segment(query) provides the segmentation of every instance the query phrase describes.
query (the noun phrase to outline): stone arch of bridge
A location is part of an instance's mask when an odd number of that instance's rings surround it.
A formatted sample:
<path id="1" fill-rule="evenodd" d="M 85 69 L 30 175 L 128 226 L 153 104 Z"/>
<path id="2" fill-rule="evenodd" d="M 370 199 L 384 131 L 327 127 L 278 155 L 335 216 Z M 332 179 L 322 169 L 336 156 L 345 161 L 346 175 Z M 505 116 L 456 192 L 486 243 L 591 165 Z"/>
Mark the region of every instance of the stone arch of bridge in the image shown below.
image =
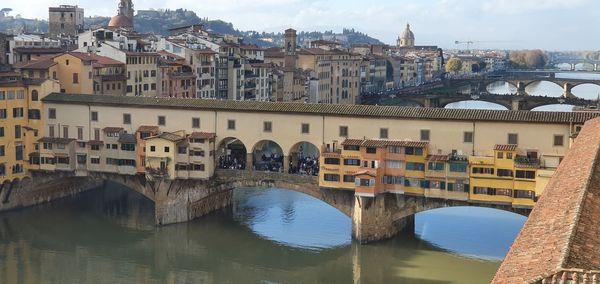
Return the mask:
<path id="1" fill-rule="evenodd" d="M 318 184 L 318 177 L 303 175 L 305 176 L 265 172 L 251 172 L 244 176 L 238 175 L 234 171 L 228 170 L 221 170 L 216 172 L 219 180 L 225 182 L 227 188 L 234 190 L 241 188 L 255 187 L 268 188 L 277 188 L 301 193 L 312 197 L 321 201 L 338 210 L 348 217 L 352 217 L 352 211 L 354 199 L 354 191 L 350 191 L 335 189 L 320 188 Z"/>
<path id="2" fill-rule="evenodd" d="M 600 81 L 586 81 L 582 82 L 570 83 L 568 84 L 573 88 L 580 86 L 587 85 L 592 85 L 599 86 L 600 88 Z"/>
<path id="3" fill-rule="evenodd" d="M 154 181 L 148 181 L 145 175 L 141 174 L 135 175 L 122 175 L 106 173 L 92 172 L 94 173 L 90 173 L 89 178 L 102 181 L 104 187 L 108 181 L 121 185 L 124 187 L 136 192 L 142 195 L 147 199 L 155 203 L 158 192 L 158 187 L 156 183 L 160 183 L 160 180 Z"/>
<path id="4" fill-rule="evenodd" d="M 535 83 L 547 82 L 552 83 L 556 85 L 562 89 L 564 88 L 564 86 L 560 81 L 556 80 L 548 79 L 544 78 L 540 78 L 540 79 L 533 80 L 529 80 L 525 82 L 524 83 L 524 88 L 526 88 Z"/>
<path id="5" fill-rule="evenodd" d="M 507 102 L 500 101 L 496 99 L 492 98 L 478 97 L 480 98 L 468 100 L 470 99 L 461 98 L 451 99 L 443 102 L 440 107 L 445 108 L 450 104 L 455 103 L 464 102 L 477 101 L 491 103 L 501 106 L 507 109 L 507 110 L 511 110 L 512 109 L 512 105 L 507 101 Z"/>
<path id="6" fill-rule="evenodd" d="M 515 88 L 516 89 L 518 89 L 518 87 L 516 83 L 512 81 L 501 79 L 493 79 L 495 80 L 490 80 L 485 82 L 485 86 L 486 90 L 492 85 L 498 83 L 506 83 Z"/>
<path id="7" fill-rule="evenodd" d="M 398 210 L 397 209 L 393 215 L 393 222 L 396 223 L 402 222 L 403 219 L 408 218 L 413 218 L 416 214 L 433 210 L 437 210 L 445 208 L 468 207 L 488 208 L 498 210 L 509 212 L 528 217 L 531 210 L 527 209 L 514 208 L 512 205 L 503 205 L 484 203 L 476 203 L 464 201 L 440 199 L 435 199 L 420 197 L 406 197 L 406 205 Z"/>

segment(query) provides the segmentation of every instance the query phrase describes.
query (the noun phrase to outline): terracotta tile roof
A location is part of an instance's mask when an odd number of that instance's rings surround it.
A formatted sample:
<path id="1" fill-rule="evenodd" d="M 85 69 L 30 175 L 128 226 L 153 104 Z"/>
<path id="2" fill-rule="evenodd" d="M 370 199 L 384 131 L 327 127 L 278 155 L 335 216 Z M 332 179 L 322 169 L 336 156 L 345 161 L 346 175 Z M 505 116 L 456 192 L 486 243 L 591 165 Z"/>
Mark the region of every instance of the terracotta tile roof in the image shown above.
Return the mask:
<path id="1" fill-rule="evenodd" d="M 506 145 L 495 145 L 494 150 L 499 151 L 516 151 L 518 146 L 519 145 L 515 145 L 510 144 Z"/>
<path id="2" fill-rule="evenodd" d="M 365 140 L 359 139 L 347 139 L 340 145 L 345 146 L 360 146 L 363 142 Z"/>
<path id="3" fill-rule="evenodd" d="M 45 58 L 43 59 L 33 60 L 25 62 L 21 62 L 14 65 L 15 69 L 39 69 L 44 70 L 49 68 L 57 64 L 52 58 Z"/>
<path id="4" fill-rule="evenodd" d="M 70 52 L 66 54 L 68 54 L 77 58 L 83 61 L 92 61 L 98 64 L 106 66 L 124 65 L 125 64 L 121 62 L 108 57 L 102 56 L 95 54 L 90 53 L 74 52 Z"/>
<path id="5" fill-rule="evenodd" d="M 137 130 L 137 132 L 145 132 L 154 133 L 158 133 L 160 130 L 158 126 L 140 126 Z"/>
<path id="6" fill-rule="evenodd" d="M 136 137 L 134 134 L 129 134 L 121 133 L 118 140 L 119 143 L 135 143 L 137 142 Z"/>
<path id="7" fill-rule="evenodd" d="M 427 142 L 411 141 L 389 140 L 366 140 L 360 145 L 363 147 L 376 147 L 381 148 L 393 146 L 396 147 L 419 147 L 423 148 L 428 146 L 430 144 Z"/>
<path id="8" fill-rule="evenodd" d="M 172 133 L 164 132 L 159 135 L 147 138 L 145 139 L 147 140 L 154 139 L 158 138 L 167 140 L 173 142 L 178 142 L 184 140 L 185 138 L 176 134 Z"/>
<path id="9" fill-rule="evenodd" d="M 587 122 L 571 148 L 551 179 L 496 274 L 492 283 L 555 283 L 551 279 L 555 274 L 560 277 L 561 272 L 570 269 L 580 270 L 579 281 L 568 279 L 565 283 L 582 283 L 583 275 L 586 271 L 600 271 L 600 237 L 600 222 L 600 174 L 597 161 L 600 150 L 600 119 L 595 119 Z M 541 282 L 544 278 L 548 282 Z"/>
<path id="10" fill-rule="evenodd" d="M 67 138 L 49 137 L 43 137 L 38 140 L 38 142 L 45 143 L 65 144 L 68 144 L 76 140 L 76 139 Z"/>
<path id="11" fill-rule="evenodd" d="M 547 112 L 459 109 L 425 108 L 386 106 L 348 105 L 297 103 L 265 102 L 247 101 L 186 99 L 180 98 L 154 98 L 148 97 L 92 95 L 53 93 L 45 97 L 42 101 L 69 104 L 85 104 L 111 106 L 122 106 L 177 109 L 218 111 L 219 110 L 235 110 L 247 112 L 322 115 L 345 117 L 360 117 L 410 119 L 425 120 L 480 121 L 512 122 L 547 123 L 565 124 L 574 123 L 582 123 L 593 118 L 600 117 L 600 113 L 586 112 Z"/>
<path id="12" fill-rule="evenodd" d="M 107 127 L 102 130 L 106 133 L 118 133 L 124 131 L 124 128 L 118 127 Z"/>
<path id="13" fill-rule="evenodd" d="M 216 138 L 216 134 L 215 133 L 199 132 L 193 132 L 190 136 L 190 138 L 195 139 L 212 139 Z"/>
<path id="14" fill-rule="evenodd" d="M 447 162 L 449 160 L 449 156 L 447 155 L 429 155 L 426 159 L 427 161 L 434 162 Z"/>
<path id="15" fill-rule="evenodd" d="M 91 140 L 87 142 L 89 145 L 104 145 L 104 142 L 99 140 Z"/>
<path id="16" fill-rule="evenodd" d="M 372 172 L 367 170 L 362 170 L 364 171 L 361 171 L 354 173 L 354 176 L 364 175 L 368 175 L 372 177 L 376 177 L 376 174 Z"/>
<path id="17" fill-rule="evenodd" d="M 18 53 L 33 54 L 59 54 L 65 52 L 66 50 L 62 48 L 29 48 L 21 47 L 19 48 L 15 48 L 12 50 Z"/>

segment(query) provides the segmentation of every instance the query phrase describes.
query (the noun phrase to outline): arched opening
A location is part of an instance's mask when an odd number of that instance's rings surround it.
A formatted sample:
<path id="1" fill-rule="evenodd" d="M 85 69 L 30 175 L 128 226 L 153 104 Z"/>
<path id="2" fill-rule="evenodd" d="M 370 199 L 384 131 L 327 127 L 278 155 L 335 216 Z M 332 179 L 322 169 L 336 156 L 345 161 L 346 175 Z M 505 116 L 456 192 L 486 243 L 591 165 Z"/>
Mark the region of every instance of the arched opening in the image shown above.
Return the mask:
<path id="1" fill-rule="evenodd" d="M 279 172 L 283 173 L 283 168 L 284 154 L 280 145 L 273 141 L 269 140 L 264 140 L 257 142 L 252 151 L 253 162 L 252 166 L 254 170 L 258 171 Z"/>
<path id="2" fill-rule="evenodd" d="M 289 155 L 289 164 L 288 173 L 293 174 L 305 175 L 318 176 L 319 172 L 319 160 L 320 152 L 317 146 L 309 142 L 299 142 L 293 146 L 290 150 Z"/>
<path id="3" fill-rule="evenodd" d="M 535 81 L 528 84 L 525 89 L 527 93 L 532 96 L 557 97 L 561 97 L 564 93 L 563 87 L 556 83 L 549 81 L 542 80 L 538 81 Z"/>
<path id="4" fill-rule="evenodd" d="M 447 251 L 476 258 L 491 260 L 502 260 L 508 251 L 511 245 L 526 221 L 526 217 L 521 215 L 503 210 L 479 207 L 450 207 L 430 210 L 415 214 L 415 236 L 435 246 Z"/>
<path id="5" fill-rule="evenodd" d="M 445 108 L 450 109 L 477 109 L 498 110 L 507 110 L 509 109 L 505 106 L 495 103 L 483 101 L 475 100 L 470 100 L 466 101 L 462 101 L 451 103 L 445 106 Z"/>
<path id="6" fill-rule="evenodd" d="M 233 137 L 230 137 L 223 139 L 219 145 L 217 152 L 218 158 L 218 168 L 222 169 L 241 170 L 245 170 L 247 166 L 246 164 L 247 154 L 246 146 L 242 141 L 237 138 Z"/>
<path id="7" fill-rule="evenodd" d="M 352 222 L 350 217 L 324 201 L 307 194 L 286 188 L 236 188 L 233 192 L 233 218 L 254 233 L 262 238 L 291 247 L 319 250 L 329 249 L 349 245 L 351 241 Z"/>
<path id="8" fill-rule="evenodd" d="M 547 105 L 534 108 L 532 111 L 538 111 L 557 112 L 572 112 L 574 107 L 573 105 L 563 104 L 554 104 L 550 105 Z"/>
<path id="9" fill-rule="evenodd" d="M 585 84 L 580 84 L 572 88 L 571 93 L 577 97 L 580 98 L 590 100 L 597 100 L 600 96 L 600 86 L 599 84 L 587 83 L 583 83 Z"/>
<path id="10" fill-rule="evenodd" d="M 518 90 L 516 86 L 508 82 L 504 81 L 496 81 L 487 85 L 486 88 L 487 91 L 492 94 L 505 95 L 516 94 Z"/>

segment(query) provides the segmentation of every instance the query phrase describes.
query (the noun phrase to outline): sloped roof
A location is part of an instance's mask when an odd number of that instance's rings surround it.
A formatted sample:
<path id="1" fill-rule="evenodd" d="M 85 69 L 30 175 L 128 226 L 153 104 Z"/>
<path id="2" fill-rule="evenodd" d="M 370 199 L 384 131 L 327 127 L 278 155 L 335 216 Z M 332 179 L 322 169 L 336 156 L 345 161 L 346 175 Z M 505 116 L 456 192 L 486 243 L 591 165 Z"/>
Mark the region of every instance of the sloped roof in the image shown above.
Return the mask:
<path id="1" fill-rule="evenodd" d="M 337 116 L 346 117 L 396 118 L 401 119 L 470 121 L 516 122 L 531 123 L 580 124 L 593 118 L 600 117 L 600 113 L 588 112 L 545 112 L 523 111 L 493 110 L 461 109 L 427 108 L 387 106 L 350 105 L 295 103 L 244 101 L 220 100 L 203 100 L 197 99 L 136 97 L 101 95 L 91 95 L 56 93 L 52 93 L 44 98 L 43 101 L 52 103 L 94 105 L 129 107 L 139 107 L 163 109 L 210 110 L 210 111 L 229 110 L 244 112 L 276 113 Z"/>

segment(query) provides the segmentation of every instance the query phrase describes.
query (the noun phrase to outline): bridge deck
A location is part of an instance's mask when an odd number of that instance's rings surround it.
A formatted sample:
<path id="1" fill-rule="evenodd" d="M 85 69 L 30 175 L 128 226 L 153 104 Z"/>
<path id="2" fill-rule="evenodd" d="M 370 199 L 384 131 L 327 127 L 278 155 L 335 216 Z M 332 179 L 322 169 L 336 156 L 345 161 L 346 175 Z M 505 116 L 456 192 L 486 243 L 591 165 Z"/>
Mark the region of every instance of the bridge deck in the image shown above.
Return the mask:
<path id="1" fill-rule="evenodd" d="M 600 156 L 600 118 L 587 123 L 567 156 L 554 175 L 501 266 L 492 283 L 533 283 L 544 279 L 548 280 L 564 277 L 565 280 L 581 277 L 595 277 L 600 280 L 600 232 L 600 165 L 597 160 Z M 577 281 L 573 283 L 584 283 Z"/>

